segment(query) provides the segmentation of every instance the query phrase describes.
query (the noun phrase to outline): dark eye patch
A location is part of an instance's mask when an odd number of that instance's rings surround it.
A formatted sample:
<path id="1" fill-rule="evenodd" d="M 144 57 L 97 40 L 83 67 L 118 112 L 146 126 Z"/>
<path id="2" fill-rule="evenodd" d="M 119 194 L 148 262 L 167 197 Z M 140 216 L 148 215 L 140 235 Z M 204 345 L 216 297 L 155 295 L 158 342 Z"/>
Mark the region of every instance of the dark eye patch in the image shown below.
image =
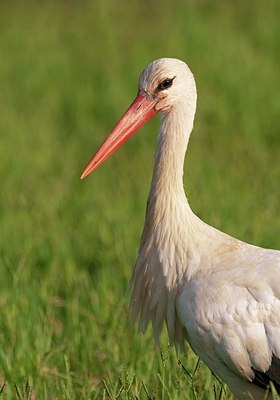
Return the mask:
<path id="1" fill-rule="evenodd" d="M 173 82 L 174 78 L 175 80 L 175 75 L 173 78 L 167 78 L 162 81 L 158 86 L 156 90 L 159 91 L 161 91 L 167 89 L 172 86 Z"/>

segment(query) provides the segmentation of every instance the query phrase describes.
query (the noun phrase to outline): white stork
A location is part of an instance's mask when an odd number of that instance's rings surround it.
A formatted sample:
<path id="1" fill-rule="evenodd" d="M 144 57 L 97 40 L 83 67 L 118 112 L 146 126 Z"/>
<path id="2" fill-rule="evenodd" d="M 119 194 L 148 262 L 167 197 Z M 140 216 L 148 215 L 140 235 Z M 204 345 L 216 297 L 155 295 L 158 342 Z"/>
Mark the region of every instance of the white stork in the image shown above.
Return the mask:
<path id="1" fill-rule="evenodd" d="M 145 331 L 150 320 L 157 339 L 165 321 L 170 339 L 177 347 L 184 348 L 184 341 L 188 342 L 193 350 L 211 370 L 225 381 L 238 399 L 264 399 L 271 380 L 280 394 L 280 251 L 265 249 L 245 243 L 217 230 L 203 222 L 193 213 L 185 196 L 183 181 L 184 158 L 193 125 L 197 98 L 195 80 L 186 63 L 176 59 L 164 58 L 153 62 L 145 68 L 140 77 L 137 97 L 86 167 L 82 175 L 82 179 L 99 166 L 137 130 L 156 113 L 161 112 L 161 122 L 152 180 L 147 204 L 146 217 L 138 255 L 132 278 L 131 314 L 133 321 L 139 316 L 140 331 Z M 267 399 L 273 399 L 269 391 Z"/>

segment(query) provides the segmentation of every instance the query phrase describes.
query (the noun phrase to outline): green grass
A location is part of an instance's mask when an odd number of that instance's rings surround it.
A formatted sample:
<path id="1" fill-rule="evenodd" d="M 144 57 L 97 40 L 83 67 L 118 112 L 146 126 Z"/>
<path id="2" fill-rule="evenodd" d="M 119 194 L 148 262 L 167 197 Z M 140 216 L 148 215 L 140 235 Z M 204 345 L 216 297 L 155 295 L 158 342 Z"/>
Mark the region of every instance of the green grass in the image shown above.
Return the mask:
<path id="1" fill-rule="evenodd" d="M 34 2 L 0 2 L 0 133 L 0 170 L 1 176 L 0 211 L 0 385 L 4 384 L 0 399 L 179 399 L 198 400 L 219 399 L 221 385 L 203 364 L 197 369 L 197 359 L 190 350 L 188 358 L 168 348 L 168 337 L 163 333 L 160 351 L 155 351 L 151 329 L 143 336 L 138 336 L 136 327 L 131 327 L 128 317 L 128 283 L 136 255 L 144 217 L 145 204 L 151 176 L 158 120 L 152 121 L 85 182 L 79 180 L 80 173 L 94 151 L 135 96 L 138 76 L 144 66 L 154 59 L 163 56 L 178 57 L 188 62 L 196 77 L 199 97 L 197 117 L 186 163 L 185 183 L 192 208 L 203 220 L 236 237 L 266 247 L 279 248 L 279 199 L 280 195 L 279 130 L 280 89 L 279 79 L 280 5 L 279 1 L 173 1 L 172 6 L 163 1 L 82 1 Z M 232 399 L 227 389 L 223 387 L 221 399 Z"/>

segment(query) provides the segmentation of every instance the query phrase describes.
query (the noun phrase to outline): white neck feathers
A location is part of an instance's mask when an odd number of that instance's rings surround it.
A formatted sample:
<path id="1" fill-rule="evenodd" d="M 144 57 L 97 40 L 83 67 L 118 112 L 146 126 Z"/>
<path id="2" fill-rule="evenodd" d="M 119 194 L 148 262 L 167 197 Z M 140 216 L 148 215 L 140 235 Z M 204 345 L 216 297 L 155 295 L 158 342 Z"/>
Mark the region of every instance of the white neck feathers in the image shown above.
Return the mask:
<path id="1" fill-rule="evenodd" d="M 192 221 L 194 216 L 185 197 L 183 182 L 183 174 L 184 158 L 193 124 L 195 109 L 195 101 L 191 108 L 187 103 L 181 102 L 162 117 L 151 187 L 147 205 L 145 224 L 141 240 L 139 252 L 132 279 L 131 316 L 134 321 L 140 312 L 139 330 L 144 332 L 150 320 L 152 321 L 155 337 L 158 339 L 163 322 L 166 321 L 170 340 L 183 345 L 183 331 L 179 329 L 175 306 L 176 295 L 187 269 L 188 245 L 186 241 L 186 230 L 192 229 Z"/>

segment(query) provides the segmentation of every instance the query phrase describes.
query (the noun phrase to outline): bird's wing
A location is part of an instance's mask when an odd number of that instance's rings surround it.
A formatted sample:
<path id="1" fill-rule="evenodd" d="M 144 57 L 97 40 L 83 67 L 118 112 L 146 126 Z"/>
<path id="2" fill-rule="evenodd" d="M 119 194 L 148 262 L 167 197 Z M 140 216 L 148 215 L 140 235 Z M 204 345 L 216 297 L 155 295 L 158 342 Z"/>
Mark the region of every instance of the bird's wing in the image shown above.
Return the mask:
<path id="1" fill-rule="evenodd" d="M 259 251 L 245 253 L 239 260 L 243 260 L 243 265 L 237 265 L 236 260 L 232 260 L 231 268 L 218 266 L 211 273 L 205 274 L 193 282 L 188 282 L 184 287 L 178 301 L 178 314 L 187 331 L 189 341 L 194 350 L 217 375 L 223 376 L 225 369 L 246 379 L 258 386 L 265 388 L 270 380 L 276 387 L 280 392 L 280 252 L 276 251 L 259 249 Z"/>
<path id="2" fill-rule="evenodd" d="M 259 387 L 263 389 L 266 389 L 269 384 L 270 380 L 274 385 L 278 393 L 280 393 L 280 359 L 278 358 L 273 354 L 271 363 L 269 368 L 266 372 L 259 371 L 253 368 L 255 375 L 255 376 L 252 382 L 253 383 Z"/>

